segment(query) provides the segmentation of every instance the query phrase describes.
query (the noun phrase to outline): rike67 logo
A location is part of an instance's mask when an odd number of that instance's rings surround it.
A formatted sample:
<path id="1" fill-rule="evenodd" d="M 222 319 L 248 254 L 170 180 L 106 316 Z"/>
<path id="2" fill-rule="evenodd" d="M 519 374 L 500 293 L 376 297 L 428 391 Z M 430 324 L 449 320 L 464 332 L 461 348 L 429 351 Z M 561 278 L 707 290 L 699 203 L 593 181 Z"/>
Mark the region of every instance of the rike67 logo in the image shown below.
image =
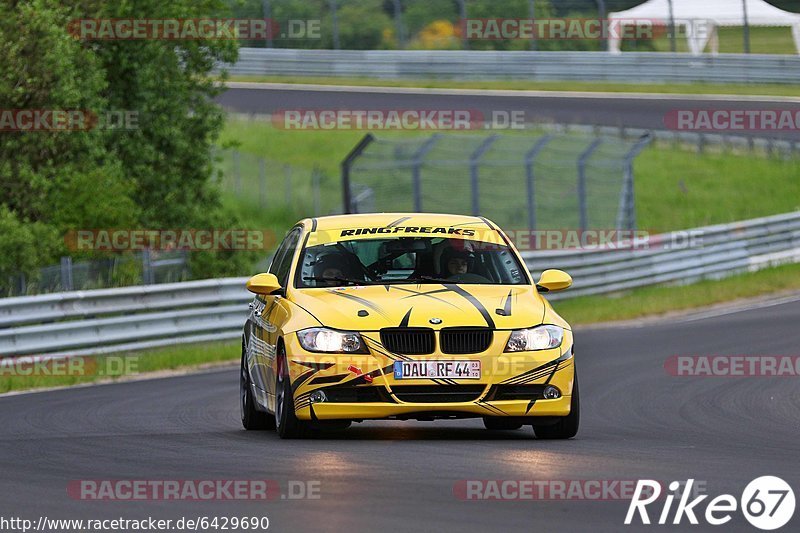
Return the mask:
<path id="1" fill-rule="evenodd" d="M 790 485 L 780 478 L 772 476 L 764 476 L 751 481 L 744 490 L 739 501 L 731 494 L 722 494 L 708 501 L 703 513 L 700 506 L 709 495 L 699 495 L 690 501 L 694 479 L 690 479 L 684 484 L 675 480 L 669 484 L 669 493 L 663 500 L 663 506 L 656 520 L 659 525 L 671 524 L 678 525 L 685 519 L 692 525 L 699 524 L 698 516 L 705 519 L 706 524 L 717 526 L 729 523 L 739 508 L 746 519 L 751 525 L 761 530 L 776 530 L 787 524 L 791 519 L 795 510 L 795 495 Z M 651 520 L 647 507 L 662 498 L 662 488 L 659 482 L 652 480 L 639 480 L 624 522 L 627 526 L 634 523 L 637 515 L 642 524 L 649 525 Z M 677 496 L 679 501 L 673 512 L 673 504 Z"/>

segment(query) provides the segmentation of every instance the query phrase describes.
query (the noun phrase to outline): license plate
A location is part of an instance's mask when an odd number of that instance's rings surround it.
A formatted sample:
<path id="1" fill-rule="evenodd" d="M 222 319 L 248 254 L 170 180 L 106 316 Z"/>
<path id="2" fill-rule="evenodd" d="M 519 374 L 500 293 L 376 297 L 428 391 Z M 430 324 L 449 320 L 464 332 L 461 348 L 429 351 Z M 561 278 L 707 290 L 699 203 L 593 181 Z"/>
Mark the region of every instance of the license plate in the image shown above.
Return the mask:
<path id="1" fill-rule="evenodd" d="M 394 363 L 394 377 L 396 380 L 407 379 L 435 379 L 439 378 L 454 379 L 481 379 L 481 361 L 398 361 Z"/>

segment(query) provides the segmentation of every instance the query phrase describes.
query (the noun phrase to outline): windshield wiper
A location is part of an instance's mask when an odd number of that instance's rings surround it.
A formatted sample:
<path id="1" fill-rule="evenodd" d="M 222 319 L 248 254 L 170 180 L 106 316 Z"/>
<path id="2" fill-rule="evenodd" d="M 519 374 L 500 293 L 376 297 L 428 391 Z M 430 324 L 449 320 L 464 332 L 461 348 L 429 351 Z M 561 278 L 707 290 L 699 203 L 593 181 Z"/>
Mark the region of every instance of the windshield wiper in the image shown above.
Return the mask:
<path id="1" fill-rule="evenodd" d="M 439 278 L 425 275 L 419 275 L 421 276 L 415 276 L 407 279 L 403 281 L 411 283 L 422 281 L 426 281 L 432 283 L 453 284 L 458 282 L 448 279 Z"/>
<path id="2" fill-rule="evenodd" d="M 349 278 L 337 277 L 311 276 L 306 276 L 302 278 L 303 280 L 323 282 L 336 282 L 355 285 L 363 285 L 367 283 L 362 280 L 358 280 Z"/>

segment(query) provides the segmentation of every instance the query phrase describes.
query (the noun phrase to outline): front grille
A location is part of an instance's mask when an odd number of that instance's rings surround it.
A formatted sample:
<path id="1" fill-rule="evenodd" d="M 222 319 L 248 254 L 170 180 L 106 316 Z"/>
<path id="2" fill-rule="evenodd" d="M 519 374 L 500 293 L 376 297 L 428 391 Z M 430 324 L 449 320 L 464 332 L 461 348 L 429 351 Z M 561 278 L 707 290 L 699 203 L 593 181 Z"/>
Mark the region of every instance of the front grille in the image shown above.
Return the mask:
<path id="1" fill-rule="evenodd" d="M 393 393 L 400 401 L 414 403 L 447 403 L 468 402 L 476 400 L 485 391 L 485 386 L 481 385 L 423 385 L 419 386 L 405 385 L 396 385 L 391 388 Z"/>
<path id="2" fill-rule="evenodd" d="M 440 333 L 440 344 L 442 353 L 451 354 L 467 354 L 482 353 L 488 349 L 492 341 L 493 335 L 493 331 L 488 328 L 443 328 Z"/>
<path id="3" fill-rule="evenodd" d="M 368 403 L 381 402 L 394 402 L 384 387 L 380 386 L 346 386 L 341 386 L 329 387 L 321 389 L 325 392 L 328 403 L 357 403 L 364 402 Z"/>
<path id="4" fill-rule="evenodd" d="M 546 385 L 540 384 L 532 385 L 499 385 L 493 386 L 486 398 L 486 401 L 501 400 L 534 400 L 543 398 L 543 391 Z"/>
<path id="5" fill-rule="evenodd" d="M 380 331 L 381 342 L 386 349 L 394 353 L 409 355 L 421 355 L 433 353 L 435 348 L 435 338 L 433 330 L 429 328 L 385 328 Z"/>

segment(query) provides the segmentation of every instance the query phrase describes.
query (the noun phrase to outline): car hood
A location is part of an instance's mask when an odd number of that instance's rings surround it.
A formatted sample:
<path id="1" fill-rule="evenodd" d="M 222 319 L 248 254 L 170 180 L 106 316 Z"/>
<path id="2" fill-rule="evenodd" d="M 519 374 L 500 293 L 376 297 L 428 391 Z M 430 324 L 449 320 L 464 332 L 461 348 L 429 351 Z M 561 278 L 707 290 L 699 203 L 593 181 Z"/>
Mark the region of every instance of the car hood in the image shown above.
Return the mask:
<path id="1" fill-rule="evenodd" d="M 428 327 L 436 329 L 459 326 L 491 327 L 497 329 L 510 329 L 534 326 L 541 323 L 545 309 L 543 301 L 532 286 L 432 284 L 406 284 L 329 288 L 301 289 L 292 291 L 290 298 L 327 327 L 344 330 L 372 331 L 387 327 Z"/>

